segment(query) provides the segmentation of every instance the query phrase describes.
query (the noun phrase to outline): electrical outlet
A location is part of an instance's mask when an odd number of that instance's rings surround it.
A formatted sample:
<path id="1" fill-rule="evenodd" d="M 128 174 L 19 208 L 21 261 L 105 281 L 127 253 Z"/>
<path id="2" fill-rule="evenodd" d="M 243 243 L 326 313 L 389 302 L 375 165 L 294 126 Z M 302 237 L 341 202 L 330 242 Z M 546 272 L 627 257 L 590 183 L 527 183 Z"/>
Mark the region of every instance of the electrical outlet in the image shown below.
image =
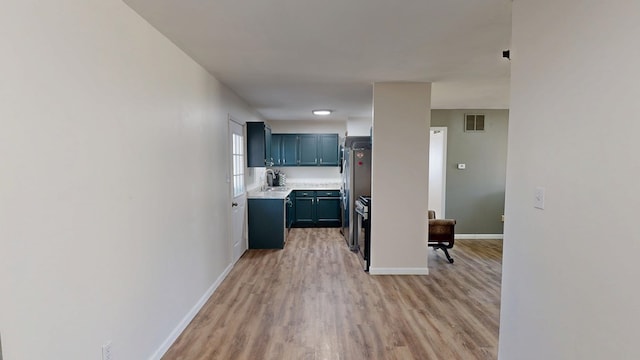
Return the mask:
<path id="1" fill-rule="evenodd" d="M 111 341 L 109 341 L 102 346 L 102 360 L 112 360 L 112 345 Z"/>

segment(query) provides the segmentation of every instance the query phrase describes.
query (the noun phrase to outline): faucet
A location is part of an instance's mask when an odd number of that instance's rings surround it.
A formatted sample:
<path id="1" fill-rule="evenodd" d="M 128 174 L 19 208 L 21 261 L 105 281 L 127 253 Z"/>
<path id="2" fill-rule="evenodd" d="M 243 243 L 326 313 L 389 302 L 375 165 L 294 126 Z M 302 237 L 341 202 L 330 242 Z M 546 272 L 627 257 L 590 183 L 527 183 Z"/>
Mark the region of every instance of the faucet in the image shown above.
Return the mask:
<path id="1" fill-rule="evenodd" d="M 265 178 L 266 186 L 268 187 L 273 185 L 273 180 L 275 179 L 275 173 L 273 169 L 266 169 L 265 172 Z M 269 173 L 271 174 L 272 184 L 270 186 L 269 183 L 269 179 L 267 175 Z"/>

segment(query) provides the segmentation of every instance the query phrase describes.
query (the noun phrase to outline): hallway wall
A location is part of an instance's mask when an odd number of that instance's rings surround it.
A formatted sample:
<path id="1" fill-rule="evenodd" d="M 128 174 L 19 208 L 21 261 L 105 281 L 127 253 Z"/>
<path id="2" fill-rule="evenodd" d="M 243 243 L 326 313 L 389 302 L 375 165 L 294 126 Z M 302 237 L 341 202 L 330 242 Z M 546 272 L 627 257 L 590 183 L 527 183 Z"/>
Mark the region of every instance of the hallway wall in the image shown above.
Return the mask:
<path id="1" fill-rule="evenodd" d="M 227 216 L 229 202 L 226 179 L 228 113 L 242 120 L 260 120 L 246 104 L 119 0 L 63 0 L 51 2 L 28 0 L 8 0 L 0 13 L 0 32 L 3 36 L 0 92 L 0 328 L 5 359 L 37 360 L 44 359 L 86 360 L 100 358 L 101 345 L 112 340 L 114 359 L 148 359 L 230 266 Z"/>
<path id="2" fill-rule="evenodd" d="M 640 264 L 637 259 L 640 247 L 637 219 L 640 212 L 640 192 L 638 188 L 640 164 L 634 157 L 640 152 L 639 132 L 640 94 L 640 48 L 634 45 L 640 29 L 640 2 L 626 1 L 522 0 L 513 2 L 513 36 L 511 52 L 511 97 L 504 247 L 502 301 L 499 358 L 505 360 L 574 359 L 589 360 L 612 359 L 640 359 L 640 349 L 637 344 L 640 289 L 636 284 L 640 275 Z M 545 188 L 544 210 L 533 207 L 535 188 Z"/>

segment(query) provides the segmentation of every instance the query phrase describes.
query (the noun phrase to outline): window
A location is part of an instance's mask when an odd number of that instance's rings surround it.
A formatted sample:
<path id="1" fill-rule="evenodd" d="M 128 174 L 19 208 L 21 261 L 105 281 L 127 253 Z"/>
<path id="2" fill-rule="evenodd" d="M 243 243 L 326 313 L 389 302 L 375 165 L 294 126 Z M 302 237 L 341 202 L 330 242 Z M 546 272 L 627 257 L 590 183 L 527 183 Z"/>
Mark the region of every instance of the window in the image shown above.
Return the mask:
<path id="1" fill-rule="evenodd" d="M 232 157 L 233 167 L 232 171 L 233 187 L 233 196 L 235 197 L 241 195 L 245 192 L 244 175 L 244 141 L 243 136 L 233 133 L 232 136 Z"/>
<path id="2" fill-rule="evenodd" d="M 482 114 L 465 114 L 465 124 L 464 126 L 465 132 L 476 132 L 485 130 L 485 116 Z"/>

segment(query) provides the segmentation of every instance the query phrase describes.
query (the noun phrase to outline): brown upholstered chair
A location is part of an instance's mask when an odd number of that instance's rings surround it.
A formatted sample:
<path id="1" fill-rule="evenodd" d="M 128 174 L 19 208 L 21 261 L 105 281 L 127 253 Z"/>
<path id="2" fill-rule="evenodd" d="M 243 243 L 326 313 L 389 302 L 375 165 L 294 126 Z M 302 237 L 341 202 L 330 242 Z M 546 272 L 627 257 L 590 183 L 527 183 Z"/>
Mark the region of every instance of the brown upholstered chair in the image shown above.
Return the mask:
<path id="1" fill-rule="evenodd" d="M 454 263 L 454 259 L 449 254 L 448 250 L 454 247 L 454 237 L 455 233 L 454 228 L 457 220 L 452 219 L 436 219 L 435 211 L 429 209 L 428 213 L 429 231 L 428 247 L 434 247 L 434 250 L 441 249 L 450 263 Z"/>

